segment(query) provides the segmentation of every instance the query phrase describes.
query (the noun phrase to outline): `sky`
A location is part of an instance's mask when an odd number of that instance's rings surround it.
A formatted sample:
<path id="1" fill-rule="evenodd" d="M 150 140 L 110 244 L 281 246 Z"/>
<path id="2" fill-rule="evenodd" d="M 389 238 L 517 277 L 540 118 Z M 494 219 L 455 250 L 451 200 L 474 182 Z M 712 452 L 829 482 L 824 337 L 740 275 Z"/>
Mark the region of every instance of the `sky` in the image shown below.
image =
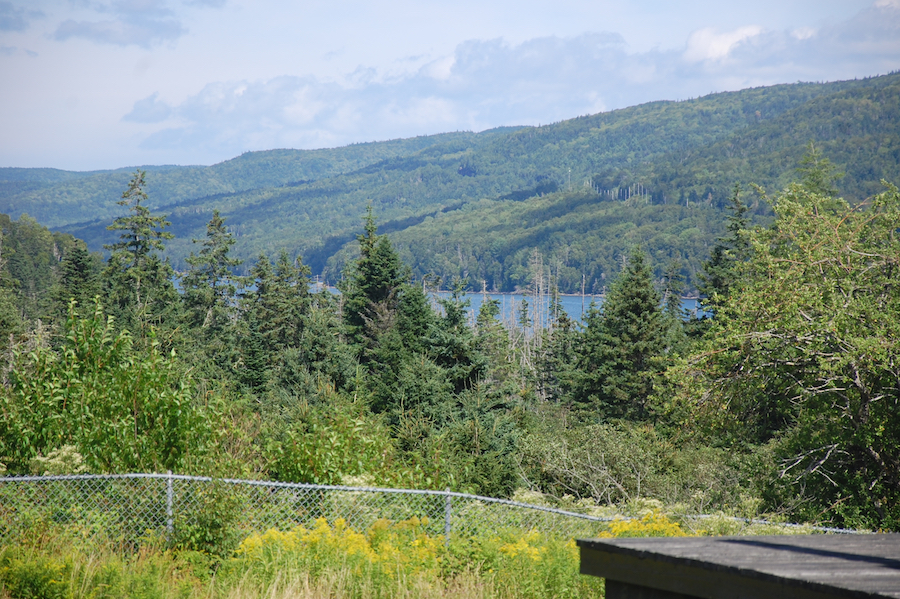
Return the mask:
<path id="1" fill-rule="evenodd" d="M 82 171 L 157 164 L 214 164 L 248 151 L 282 148 L 311 149 L 461 130 L 478 131 L 505 125 L 537 125 L 658 100 L 681 100 L 717 92 L 799 81 L 832 81 L 873 76 L 900 70 L 900 0 L 757 0 L 737 3 L 718 0 L 402 0 L 362 2 L 355 0 L 0 0 L 0 167 L 49 167 Z"/>

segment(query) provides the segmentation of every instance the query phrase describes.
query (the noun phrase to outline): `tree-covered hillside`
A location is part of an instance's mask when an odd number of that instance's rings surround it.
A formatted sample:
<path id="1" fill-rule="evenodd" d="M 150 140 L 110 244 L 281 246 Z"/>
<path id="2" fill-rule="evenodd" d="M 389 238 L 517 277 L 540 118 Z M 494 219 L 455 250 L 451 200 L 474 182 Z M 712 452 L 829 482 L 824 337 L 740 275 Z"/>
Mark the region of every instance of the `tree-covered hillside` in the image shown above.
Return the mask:
<path id="1" fill-rule="evenodd" d="M 796 177 L 796 166 L 811 144 L 845 173 L 836 183 L 838 192 L 853 203 L 879 193 L 882 178 L 896 183 L 900 174 L 900 81 L 896 76 L 871 80 L 869 85 L 851 87 L 832 94 L 818 95 L 767 120 L 753 112 L 753 123 L 708 146 L 677 150 L 651 160 L 614 165 L 612 161 L 581 185 L 546 195 L 521 191 L 467 205 L 463 211 L 438 214 L 392 236 L 417 276 L 431 275 L 450 281 L 455 277 L 468 278 L 473 287 L 509 291 L 525 286 L 534 249 L 539 250 L 563 292 L 580 292 L 583 274 L 587 291 L 598 293 L 607 288 L 607 275 L 616 271 L 632 246 L 642 247 L 651 257 L 657 279 L 661 279 L 674 260 L 692 290 L 698 286 L 697 274 L 716 238 L 723 233 L 724 219 L 721 209 L 726 205 L 735 184 L 742 185 L 757 222 L 767 222 L 769 207 L 750 190 L 754 183 L 770 189 L 782 187 Z M 325 273 L 337 273 L 352 247 L 332 257 Z M 545 186 L 545 192 L 568 186 Z"/>
<path id="2" fill-rule="evenodd" d="M 847 174 L 839 183 L 839 192 L 853 203 L 875 194 L 879 179 L 897 181 L 900 165 L 900 73 L 868 79 L 822 84 L 791 84 L 716 94 L 683 102 L 656 102 L 543 126 L 460 133 L 307 152 L 286 150 L 248 154 L 212 167 L 166 167 L 147 171 L 151 206 L 164 208 L 177 238 L 166 249 L 177 270 L 185 269 L 191 239 L 200 237 L 214 209 L 226 217 L 235 239 L 234 254 L 245 259 L 286 250 L 292 256 L 303 255 L 314 272 L 335 281 L 354 242 L 358 220 L 370 203 L 380 216 L 383 231 L 393 235 L 418 275 L 435 274 L 447 280 L 468 274 L 478 286 L 485 279 L 492 288 L 508 290 L 518 286 L 532 248 L 538 248 L 549 263 L 560 265 L 560 286 L 572 292 L 584 273 L 588 289 L 603 289 L 604 277 L 631 243 L 647 246 L 659 278 L 668 259 L 680 259 L 691 286 L 698 284 L 692 277 L 721 228 L 722 212 L 735 184 L 780 188 L 793 177 L 795 165 L 811 142 Z M 37 187 L 0 196 L 0 210 L 25 213 L 86 240 L 96 250 L 113 238 L 105 226 L 116 213 L 117 190 L 126 186 L 125 171 L 92 175 L 37 172 L 29 181 L 21 169 L 3 169 L 0 190 Z"/>
<path id="3" fill-rule="evenodd" d="M 250 277 L 234 277 L 236 238 L 217 211 L 191 246 L 186 271 L 177 276 L 162 255 L 173 238 L 165 217 L 147 207 L 146 172 L 135 172 L 120 198 L 125 214 L 110 223 L 116 237 L 105 260 L 68 235 L 52 233 L 29 218 L 0 218 L 4 262 L 0 263 L 0 346 L 4 351 L 0 397 L 0 473 L 44 472 L 50 456 L 69 455 L 62 472 L 166 471 L 299 482 L 450 489 L 507 497 L 527 490 L 560 507 L 646 509 L 648 499 L 676 514 L 720 512 L 749 519 L 762 515 L 840 526 L 892 530 L 900 528 L 900 459 L 898 455 L 898 286 L 900 193 L 894 185 L 855 206 L 837 196 L 835 167 L 811 144 L 787 188 L 758 200 L 771 208 L 767 225 L 753 225 L 739 188 L 732 192 L 726 212 L 727 227 L 705 247 L 717 209 L 713 204 L 652 204 L 646 194 L 619 200 L 589 188 L 524 200 L 486 200 L 431 217 L 388 238 L 379 231 L 376 209 L 367 209 L 337 295 L 326 289 L 311 291 L 309 266 L 284 251 L 245 263 Z M 483 301 L 472 319 L 461 284 L 442 300 L 430 297 L 409 266 L 438 271 L 451 255 L 503 283 L 528 289 L 512 320 L 502 316 L 499 301 Z M 565 315 L 557 289 L 577 283 L 578 264 L 589 264 L 607 292 L 602 305 L 592 304 L 580 325 Z M 682 265 L 669 259 L 676 245 L 705 256 L 698 266 L 706 318 L 687 317 L 681 308 Z M 652 271 L 665 262 L 663 278 Z"/>
<path id="4" fill-rule="evenodd" d="M 656 205 L 649 204 L 645 196 L 636 196 L 624 201 L 609 199 L 588 188 L 571 192 L 559 192 L 518 202 L 485 200 L 471 204 L 462 210 L 426 219 L 423 223 L 394 234 L 393 239 L 401 255 L 411 265 L 416 276 L 433 275 L 449 283 L 455 278 L 468 279 L 472 288 L 507 291 L 527 288 L 531 277 L 535 249 L 562 293 L 580 293 L 583 274 L 586 293 L 602 294 L 632 248 L 640 247 L 647 253 L 659 279 L 673 260 L 694 287 L 697 273 L 715 240 L 723 232 L 722 211 L 705 203 Z M 339 272 L 340 264 L 353 250 L 349 248 L 331 259 L 326 272 Z"/>
<path id="5" fill-rule="evenodd" d="M 436 143 L 473 135 L 468 133 L 450 133 L 438 135 L 352 145 L 341 148 L 303 151 L 287 149 L 245 153 L 238 157 L 212 166 L 140 166 L 150 174 L 147 186 L 150 193 L 150 205 L 154 207 L 172 206 L 193 200 L 254 189 L 296 185 L 318 179 L 356 170 L 378 161 L 411 154 Z M 0 211 L 15 218 L 25 212 L 50 227 L 62 227 L 91 220 L 113 217 L 119 213 L 114 202 L 134 171 L 133 166 L 116 170 L 76 173 L 51 169 L 0 168 Z"/>

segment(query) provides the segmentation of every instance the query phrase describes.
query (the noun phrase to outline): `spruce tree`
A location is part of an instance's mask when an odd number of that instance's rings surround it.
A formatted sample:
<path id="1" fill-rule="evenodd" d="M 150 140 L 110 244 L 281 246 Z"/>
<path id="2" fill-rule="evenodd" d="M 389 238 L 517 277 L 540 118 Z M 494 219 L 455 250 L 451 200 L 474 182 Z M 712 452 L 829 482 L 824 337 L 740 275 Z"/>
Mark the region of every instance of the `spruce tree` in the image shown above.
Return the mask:
<path id="1" fill-rule="evenodd" d="M 117 218 L 107 229 L 121 232 L 119 242 L 103 246 L 111 252 L 104 274 L 109 309 L 123 327 L 133 332 L 137 340 L 145 339 L 149 333 L 150 327 L 175 326 L 179 299 L 172 280 L 174 273 L 169 263 L 160 259 L 157 252 L 164 250 L 164 240 L 173 238 L 172 234 L 163 230 L 170 225 L 165 216 L 155 215 L 142 203 L 149 199 L 145 191 L 145 172 L 137 170 L 118 204 L 129 207 L 129 215 Z"/>
<path id="2" fill-rule="evenodd" d="M 54 307 L 54 315 L 58 315 L 61 319 L 67 314 L 69 301 L 74 299 L 81 309 L 86 309 L 93 304 L 93 299 L 102 293 L 102 284 L 100 278 L 102 267 L 102 260 L 98 254 L 91 254 L 82 240 L 76 240 L 73 245 L 65 255 L 60 264 L 60 279 L 53 293 Z"/>
<path id="3" fill-rule="evenodd" d="M 579 343 L 574 398 L 604 420 L 610 418 L 645 419 L 650 415 L 647 404 L 660 368 L 658 361 L 666 348 L 667 327 L 660 305 L 661 299 L 652 282 L 652 274 L 641 251 L 634 249 L 623 271 L 611 286 L 600 311 L 593 304 L 586 318 L 587 326 Z"/>
<path id="4" fill-rule="evenodd" d="M 464 299 L 464 281 L 456 280 L 450 297 L 439 300 L 444 310 L 444 317 L 438 320 L 433 329 L 430 342 L 430 353 L 438 365 L 445 369 L 456 393 L 473 388 L 487 369 L 487 359 L 479 350 L 476 338 L 466 322 L 466 317 L 469 300 Z"/>
<path id="5" fill-rule="evenodd" d="M 685 325 L 685 320 L 689 313 L 683 308 L 682 297 L 685 285 L 685 281 L 682 271 L 682 264 L 680 260 L 674 259 L 667 264 L 664 276 L 663 309 L 668 331 L 667 348 L 668 352 L 680 353 L 686 349 L 688 329 Z"/>
<path id="6" fill-rule="evenodd" d="M 309 269 L 299 257 L 292 261 L 286 251 L 282 250 L 274 266 L 264 253 L 251 269 L 250 274 L 255 288 L 245 296 L 242 302 L 242 318 L 246 336 L 242 349 L 244 367 L 249 370 L 241 376 L 251 387 L 260 388 L 271 370 L 277 368 L 284 358 L 285 352 L 309 345 L 307 330 L 312 300 L 309 290 Z"/>
<path id="7" fill-rule="evenodd" d="M 409 272 L 386 237 L 378 234 L 371 206 L 368 206 L 365 222 L 365 234 L 358 236 L 360 247 L 360 256 L 350 267 L 341 289 L 344 297 L 343 316 L 349 338 L 360 350 L 361 357 L 365 359 L 363 349 L 373 344 L 378 335 L 391 328 L 398 304 L 400 287 L 409 279 Z"/>
<path id="8" fill-rule="evenodd" d="M 197 254 L 192 253 L 186 260 L 190 268 L 182 278 L 183 296 L 188 323 L 191 328 L 200 330 L 203 337 L 208 339 L 220 336 L 233 320 L 237 290 L 237 284 L 231 271 L 243 262 L 229 256 L 229 251 L 234 242 L 233 236 L 226 230 L 224 218 L 215 210 L 211 219 L 207 225 L 206 237 L 202 240 L 194 239 L 193 243 L 200 244 L 201 248 Z"/>
<path id="9" fill-rule="evenodd" d="M 565 311 L 559 308 L 554 326 L 544 332 L 540 352 L 536 361 L 535 368 L 536 386 L 539 397 L 547 401 L 560 402 L 567 396 L 570 389 L 576 360 L 576 345 L 578 338 L 576 323 L 571 320 Z"/>
<path id="10" fill-rule="evenodd" d="M 21 313 L 16 304 L 16 299 L 14 290 L 16 282 L 11 276 L 7 268 L 7 262 L 3 252 L 4 232 L 0 228 L 0 350 L 5 350 L 13 338 L 25 329 Z"/>
<path id="11" fill-rule="evenodd" d="M 738 265 L 748 259 L 751 251 L 746 235 L 748 227 L 747 206 L 742 202 L 740 185 L 735 185 L 730 201 L 728 222 L 725 236 L 718 238 L 709 258 L 703 265 L 703 271 L 699 275 L 701 283 L 698 287 L 703 298 L 702 303 L 704 309 L 714 313 L 717 307 L 722 304 L 729 295 L 737 282 Z"/>

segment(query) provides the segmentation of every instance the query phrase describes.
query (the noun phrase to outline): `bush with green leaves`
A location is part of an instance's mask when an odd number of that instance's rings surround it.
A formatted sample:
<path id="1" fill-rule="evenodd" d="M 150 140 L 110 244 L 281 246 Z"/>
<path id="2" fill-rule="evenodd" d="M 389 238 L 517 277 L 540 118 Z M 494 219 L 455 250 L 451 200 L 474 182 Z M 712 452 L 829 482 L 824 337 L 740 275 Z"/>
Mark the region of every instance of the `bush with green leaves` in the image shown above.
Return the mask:
<path id="1" fill-rule="evenodd" d="M 777 218 L 771 227 L 744 232 L 752 251 L 748 260 L 738 265 L 739 282 L 719 305 L 710 333 L 691 355 L 669 373 L 678 392 L 671 406 L 684 405 L 695 420 L 700 414 L 717 442 L 736 448 L 766 442 L 773 445 L 780 464 L 770 472 L 767 496 L 769 509 L 784 509 L 801 520 L 818 521 L 849 527 L 900 529 L 900 395 L 896 392 L 900 373 L 900 289 L 897 276 L 900 263 L 900 192 L 893 186 L 864 204 L 853 206 L 829 193 L 820 170 L 827 170 L 827 161 L 821 160 L 805 173 L 804 183 L 790 186 L 771 201 Z"/>
<path id="2" fill-rule="evenodd" d="M 545 416 L 548 424 L 536 426 L 519 440 L 521 470 L 532 484 L 557 497 L 571 496 L 593 506 L 614 505 L 623 508 L 648 498 L 661 501 L 680 513 L 697 514 L 721 510 L 740 517 L 755 517 L 761 507 L 763 481 L 774 466 L 771 448 L 763 447 L 751 452 L 735 452 L 686 440 L 676 441 L 667 437 L 651 424 L 616 421 L 602 424 L 576 423 L 563 428 L 557 416 Z"/>
<path id="3" fill-rule="evenodd" d="M 83 317 L 70 305 L 63 338 L 58 349 L 52 348 L 46 334 L 39 329 L 26 344 L 14 348 L 12 366 L 6 374 L 8 385 L 0 393 L 0 454 L 11 472 L 26 472 L 32 459 L 71 445 L 84 457 L 84 464 L 92 472 L 145 472 L 177 470 L 189 453 L 203 451 L 209 432 L 209 426 L 200 407 L 194 404 L 191 379 L 182 370 L 174 353 L 164 354 L 151 333 L 147 350 L 137 351 L 128 332 L 117 330 L 111 318 L 105 317 L 98 301 L 91 313 Z"/>
<path id="4" fill-rule="evenodd" d="M 288 422 L 272 424 L 267 433 L 269 439 L 265 449 L 270 473 L 275 479 L 283 481 L 322 484 L 340 484 L 345 477 L 367 475 L 382 483 L 389 479 L 394 455 L 394 446 L 389 434 L 380 417 L 369 415 L 358 405 L 332 394 L 333 403 L 314 405 L 301 404 L 282 416 Z"/>

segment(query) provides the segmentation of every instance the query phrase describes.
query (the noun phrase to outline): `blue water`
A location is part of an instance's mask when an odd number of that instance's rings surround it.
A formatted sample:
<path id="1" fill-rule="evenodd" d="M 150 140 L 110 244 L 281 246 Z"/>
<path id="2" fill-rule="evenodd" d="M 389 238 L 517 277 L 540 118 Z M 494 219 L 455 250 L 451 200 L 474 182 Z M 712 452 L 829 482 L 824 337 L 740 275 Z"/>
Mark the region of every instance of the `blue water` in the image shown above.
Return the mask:
<path id="1" fill-rule="evenodd" d="M 500 303 L 501 314 L 499 318 L 503 322 L 516 322 L 523 298 L 527 299 L 531 304 L 531 298 L 523 294 L 472 293 L 466 295 L 464 299 L 469 300 L 470 304 L 468 309 L 470 320 L 474 320 L 485 298 L 496 300 Z M 579 295 L 564 295 L 559 298 L 563 309 L 570 319 L 581 323 L 593 300 L 599 308 L 603 302 L 603 296 Z M 700 310 L 698 299 L 685 298 L 681 300 L 683 309 L 690 315 Z M 437 292 L 428 294 L 433 297 L 446 298 L 450 296 L 450 292 Z M 548 322 L 547 306 L 544 306 L 542 321 Z M 529 305 L 529 317 L 534 320 L 534 306 Z M 549 304 L 549 299 L 545 297 L 544 302 Z"/>
<path id="2" fill-rule="evenodd" d="M 500 310 L 499 320 L 505 324 L 517 323 L 523 298 L 529 301 L 529 317 L 533 322 L 535 318 L 534 307 L 531 303 L 531 299 L 528 295 L 516 293 L 469 293 L 464 296 L 463 300 L 469 300 L 468 314 L 470 323 L 474 323 L 477 314 L 485 298 L 499 302 Z M 585 315 L 589 309 L 592 301 L 596 303 L 599 308 L 603 302 L 603 296 L 561 295 L 560 300 L 561 306 L 569 318 L 579 323 L 583 323 Z M 682 306 L 687 314 L 703 314 L 697 299 L 689 298 L 682 298 Z M 427 293 L 437 308 L 437 299 L 441 298 L 446 299 L 450 297 L 450 292 L 441 291 Z M 310 287 L 311 293 L 324 288 L 336 294 L 340 293 L 336 288 L 317 286 L 313 283 Z M 545 323 L 549 322 L 548 305 L 544 305 L 541 322 Z M 549 298 L 544 298 L 544 303 L 549 305 Z"/>

